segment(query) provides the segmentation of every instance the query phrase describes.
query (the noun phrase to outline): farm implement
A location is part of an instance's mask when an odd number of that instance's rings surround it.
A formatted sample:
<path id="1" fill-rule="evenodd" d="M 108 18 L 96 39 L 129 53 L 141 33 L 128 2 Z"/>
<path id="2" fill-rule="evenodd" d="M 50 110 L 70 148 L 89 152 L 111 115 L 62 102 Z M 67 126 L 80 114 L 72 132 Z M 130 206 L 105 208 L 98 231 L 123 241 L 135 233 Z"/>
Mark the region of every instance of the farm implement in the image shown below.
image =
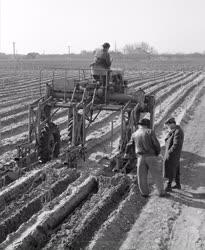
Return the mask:
<path id="1" fill-rule="evenodd" d="M 65 163 L 70 167 L 76 167 L 78 157 L 85 159 L 86 145 L 86 137 L 89 126 L 96 120 L 101 111 L 118 111 L 121 115 L 121 121 L 119 151 L 118 155 L 113 158 L 111 162 L 115 169 L 120 170 L 125 170 L 131 163 L 131 155 L 128 160 L 124 158 L 127 143 L 132 133 L 136 128 L 141 115 L 149 113 L 152 128 L 153 127 L 154 117 L 154 112 L 155 100 L 153 95 L 146 95 L 142 89 L 136 90 L 132 88 L 128 88 L 128 83 L 124 78 L 124 71 L 116 69 L 99 71 L 97 75 L 93 73 L 90 69 L 83 69 L 73 70 L 75 77 L 71 77 L 69 74 L 71 71 L 67 69 L 55 69 L 53 72 L 53 77 L 50 82 L 46 83 L 46 93 L 39 99 L 29 105 L 28 141 L 18 146 L 16 161 L 19 167 L 25 167 L 31 162 L 37 161 L 44 163 L 58 157 L 60 153 L 61 139 L 59 127 L 54 122 L 55 118 L 64 108 L 67 113 L 67 145 L 64 150 L 65 156 Z M 64 78 L 55 77 L 57 70 L 64 70 Z"/>

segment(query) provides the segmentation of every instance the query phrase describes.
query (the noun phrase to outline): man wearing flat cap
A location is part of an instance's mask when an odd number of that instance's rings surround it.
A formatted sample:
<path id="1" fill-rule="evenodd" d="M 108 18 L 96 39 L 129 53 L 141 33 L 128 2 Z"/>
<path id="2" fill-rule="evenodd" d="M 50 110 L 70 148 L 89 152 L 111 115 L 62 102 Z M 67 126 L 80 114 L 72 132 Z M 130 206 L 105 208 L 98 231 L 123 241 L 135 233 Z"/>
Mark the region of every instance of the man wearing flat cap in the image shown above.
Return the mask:
<path id="1" fill-rule="evenodd" d="M 135 147 L 135 152 L 137 156 L 137 172 L 138 184 L 142 197 L 149 197 L 148 176 L 148 171 L 150 172 L 153 179 L 157 187 L 160 196 L 162 197 L 166 195 L 163 187 L 162 164 L 162 157 L 160 157 L 160 144 L 156 136 L 154 131 L 150 127 L 150 120 L 143 117 L 138 123 L 138 129 L 132 134 L 131 139 L 128 146 L 134 143 Z"/>
<path id="2" fill-rule="evenodd" d="M 110 44 L 106 42 L 102 45 L 102 49 L 101 50 L 97 50 L 94 57 L 94 62 L 90 65 L 91 67 L 93 76 L 96 81 L 100 80 L 100 76 L 102 76 L 104 84 L 106 80 L 106 75 L 108 71 L 110 68 L 112 61 L 110 57 L 109 51 L 110 45 Z"/>
<path id="3" fill-rule="evenodd" d="M 177 123 L 176 122 L 174 118 L 169 118 L 165 123 L 165 124 L 168 128 L 169 132 L 166 138 L 165 139 L 165 145 L 164 166 L 164 177 L 168 179 L 168 182 L 165 190 L 169 192 L 170 191 L 172 191 L 172 188 L 177 189 L 181 189 L 180 178 L 180 157 L 182 149 L 184 138 L 184 133 L 180 126 L 175 124 Z M 174 179 L 176 184 L 176 185 L 172 187 L 172 183 Z"/>

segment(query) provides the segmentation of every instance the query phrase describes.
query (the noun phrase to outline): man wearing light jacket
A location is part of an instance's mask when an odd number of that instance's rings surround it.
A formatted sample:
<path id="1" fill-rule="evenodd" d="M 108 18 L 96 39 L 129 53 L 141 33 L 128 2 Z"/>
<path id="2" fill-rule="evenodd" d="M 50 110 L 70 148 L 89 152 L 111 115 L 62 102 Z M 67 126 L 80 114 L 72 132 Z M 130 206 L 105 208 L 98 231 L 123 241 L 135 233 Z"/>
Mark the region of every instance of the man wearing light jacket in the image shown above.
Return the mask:
<path id="1" fill-rule="evenodd" d="M 150 129 L 150 120 L 145 118 L 138 121 L 138 129 L 132 134 L 130 142 L 129 141 L 128 146 L 134 143 L 135 147 L 135 152 L 137 156 L 137 170 L 138 184 L 142 197 L 149 197 L 148 176 L 148 171 L 150 171 L 152 177 L 157 187 L 160 197 L 166 196 L 166 192 L 165 192 L 163 187 L 162 168 L 162 158 L 160 155 L 160 144 L 156 136 L 154 131 Z"/>

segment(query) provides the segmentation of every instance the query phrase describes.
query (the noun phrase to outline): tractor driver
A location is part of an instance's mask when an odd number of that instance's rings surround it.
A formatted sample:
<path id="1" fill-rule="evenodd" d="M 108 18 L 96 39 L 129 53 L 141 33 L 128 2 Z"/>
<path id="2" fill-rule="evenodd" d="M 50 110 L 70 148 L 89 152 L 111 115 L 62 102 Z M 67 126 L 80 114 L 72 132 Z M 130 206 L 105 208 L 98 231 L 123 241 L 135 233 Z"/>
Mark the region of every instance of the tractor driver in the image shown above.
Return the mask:
<path id="1" fill-rule="evenodd" d="M 109 51 L 110 45 L 109 43 L 104 43 L 101 50 L 97 50 L 95 54 L 94 61 L 90 66 L 91 66 L 93 76 L 96 81 L 100 81 L 102 78 L 103 85 L 105 85 L 106 81 L 106 76 L 109 71 L 112 61 L 110 57 Z"/>

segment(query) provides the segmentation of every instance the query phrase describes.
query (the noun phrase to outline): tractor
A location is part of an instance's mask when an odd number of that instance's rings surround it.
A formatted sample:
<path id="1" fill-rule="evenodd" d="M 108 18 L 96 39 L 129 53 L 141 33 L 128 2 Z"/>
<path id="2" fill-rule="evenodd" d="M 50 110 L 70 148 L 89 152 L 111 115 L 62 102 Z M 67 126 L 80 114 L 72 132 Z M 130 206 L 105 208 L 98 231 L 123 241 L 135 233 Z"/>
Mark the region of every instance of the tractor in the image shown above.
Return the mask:
<path id="1" fill-rule="evenodd" d="M 153 127 L 155 101 L 154 96 L 146 95 L 142 89 L 137 90 L 128 88 L 128 83 L 124 78 L 124 72 L 119 69 L 103 70 L 99 72 L 96 78 L 91 69 L 80 69 L 76 70 L 62 69 L 54 69 L 52 80 L 46 83 L 46 93 L 37 100 L 29 105 L 28 142 L 18 146 L 18 153 L 16 160 L 20 166 L 27 164 L 35 159 L 42 163 L 44 163 L 58 157 L 60 153 L 61 139 L 59 128 L 53 121 L 56 116 L 62 109 L 66 110 L 67 118 L 67 142 L 65 162 L 70 167 L 76 164 L 76 160 L 79 156 L 85 158 L 85 154 L 86 134 L 89 127 L 103 110 L 117 111 L 121 113 L 121 123 L 119 153 L 112 161 L 117 170 L 123 169 L 128 164 L 127 160 L 123 158 L 126 149 L 126 145 L 129 140 L 132 133 L 136 128 L 141 115 L 145 113 L 150 113 L 151 127 Z M 65 71 L 64 77 L 56 77 L 57 70 Z"/>

